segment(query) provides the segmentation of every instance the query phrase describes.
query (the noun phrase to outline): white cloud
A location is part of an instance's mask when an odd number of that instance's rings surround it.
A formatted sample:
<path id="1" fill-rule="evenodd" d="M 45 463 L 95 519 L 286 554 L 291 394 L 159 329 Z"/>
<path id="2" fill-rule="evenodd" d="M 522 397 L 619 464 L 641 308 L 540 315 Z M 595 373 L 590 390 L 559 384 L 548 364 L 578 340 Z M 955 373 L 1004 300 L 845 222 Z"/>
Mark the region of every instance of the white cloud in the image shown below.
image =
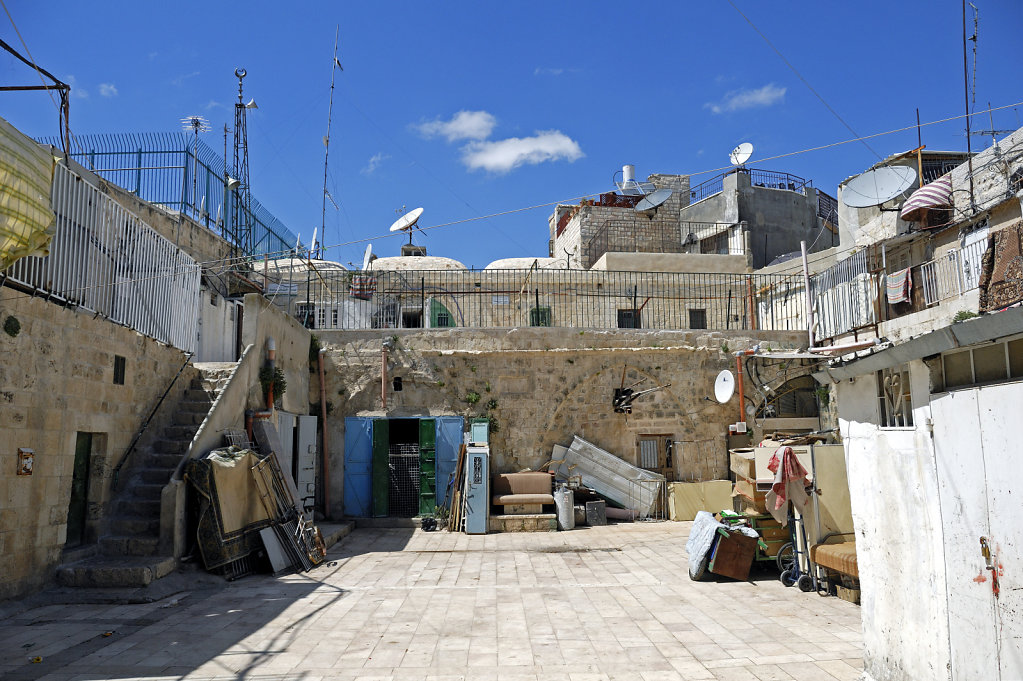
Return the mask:
<path id="1" fill-rule="evenodd" d="M 64 80 L 70 87 L 70 91 L 73 96 L 83 99 L 88 98 L 89 94 L 86 89 L 78 87 L 77 80 L 74 75 L 70 75 Z"/>
<path id="2" fill-rule="evenodd" d="M 101 96 L 106 97 L 113 97 L 118 95 L 118 91 L 115 85 L 111 83 L 101 83 L 99 86 L 99 92 Z"/>
<path id="3" fill-rule="evenodd" d="M 788 88 L 776 86 L 773 82 L 755 89 L 745 89 L 732 91 L 726 94 L 720 102 L 707 102 L 704 107 L 710 109 L 712 113 L 717 114 L 752 108 L 767 107 L 782 101 Z"/>
<path id="4" fill-rule="evenodd" d="M 215 100 L 211 100 L 206 104 L 205 109 L 210 110 L 216 108 L 223 108 L 225 105 Z"/>
<path id="5" fill-rule="evenodd" d="M 194 71 L 187 74 L 183 74 L 175 78 L 170 81 L 172 85 L 179 87 L 183 85 L 186 80 L 193 78 L 200 75 L 200 71 Z"/>
<path id="6" fill-rule="evenodd" d="M 534 75 L 546 75 L 557 76 L 562 75 L 566 70 L 562 68 L 548 68 L 536 67 L 534 71 Z"/>
<path id="7" fill-rule="evenodd" d="M 471 170 L 484 170 L 496 173 L 506 173 L 515 168 L 525 164 L 535 165 L 544 162 L 561 160 L 574 161 L 584 155 L 577 142 L 557 130 L 539 131 L 532 137 L 507 139 L 494 141 L 474 141 L 462 148 L 462 162 Z"/>
<path id="8" fill-rule="evenodd" d="M 461 140 L 483 140 L 488 138 L 496 125 L 496 117 L 485 111 L 463 111 L 458 112 L 448 121 L 436 120 L 422 123 L 415 127 L 424 137 L 429 138 L 440 136 L 444 137 L 449 143 Z"/>
<path id="9" fill-rule="evenodd" d="M 381 152 L 374 155 L 368 160 L 367 164 L 360 172 L 365 175 L 370 175 L 381 165 L 383 161 L 392 157 Z"/>

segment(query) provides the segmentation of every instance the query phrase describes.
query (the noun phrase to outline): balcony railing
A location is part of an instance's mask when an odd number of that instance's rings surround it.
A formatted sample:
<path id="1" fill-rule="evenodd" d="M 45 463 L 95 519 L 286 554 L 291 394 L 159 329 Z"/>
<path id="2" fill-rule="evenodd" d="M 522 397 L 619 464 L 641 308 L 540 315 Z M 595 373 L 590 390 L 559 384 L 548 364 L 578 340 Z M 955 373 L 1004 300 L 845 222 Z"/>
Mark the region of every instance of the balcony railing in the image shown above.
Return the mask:
<path id="1" fill-rule="evenodd" d="M 772 275 L 546 270 L 332 272 L 324 273 L 308 282 L 290 282 L 298 300 L 278 296 L 277 302 L 283 306 L 295 302 L 296 317 L 311 327 L 333 329 L 478 327 L 499 328 L 538 326 L 587 329 L 632 328 L 673 330 L 696 329 L 797 330 L 805 328 L 801 276 Z"/>
<path id="2" fill-rule="evenodd" d="M 200 266 L 147 224 L 61 163 L 55 169 L 52 191 L 52 206 L 56 216 L 56 231 L 47 257 L 24 257 L 0 274 L 0 282 L 10 281 L 60 302 L 84 308 L 160 341 L 190 352 L 196 350 L 200 273 Z"/>
<path id="3" fill-rule="evenodd" d="M 980 263 L 987 246 L 987 241 L 979 241 L 960 249 L 954 249 L 933 260 L 918 266 L 920 280 L 923 288 L 924 302 L 926 306 L 933 306 L 944 300 L 961 295 L 979 286 Z"/>

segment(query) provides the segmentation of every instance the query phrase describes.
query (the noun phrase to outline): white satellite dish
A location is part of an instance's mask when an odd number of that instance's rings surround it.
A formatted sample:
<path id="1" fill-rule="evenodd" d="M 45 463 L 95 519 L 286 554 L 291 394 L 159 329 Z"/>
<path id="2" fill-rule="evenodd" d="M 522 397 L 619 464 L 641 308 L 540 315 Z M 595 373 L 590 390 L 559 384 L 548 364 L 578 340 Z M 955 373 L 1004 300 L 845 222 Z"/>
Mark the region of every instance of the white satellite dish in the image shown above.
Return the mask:
<path id="1" fill-rule="evenodd" d="M 424 207 L 419 207 L 403 215 L 390 226 L 390 232 L 405 231 L 411 231 L 424 211 Z"/>
<path id="2" fill-rule="evenodd" d="M 671 197 L 673 191 L 669 188 L 660 188 L 645 196 L 638 202 L 634 208 L 635 211 L 640 212 L 650 211 L 655 209 Z"/>
<path id="3" fill-rule="evenodd" d="M 366 271 L 374 258 L 372 251 L 372 244 L 368 244 L 365 250 L 364 256 L 362 264 L 362 270 Z"/>
<path id="4" fill-rule="evenodd" d="M 843 202 L 850 207 L 861 208 L 879 205 L 902 194 L 912 187 L 916 180 L 917 174 L 913 168 L 906 166 L 884 166 L 861 174 L 847 182 L 843 190 Z"/>
<path id="5" fill-rule="evenodd" d="M 730 152 L 729 157 L 730 163 L 734 166 L 742 166 L 749 160 L 752 155 L 754 148 L 752 144 L 748 142 L 743 142 Z"/>
<path id="6" fill-rule="evenodd" d="M 714 388 L 715 398 L 719 403 L 724 404 L 728 402 L 733 396 L 735 389 L 735 381 L 732 373 L 728 370 L 722 370 L 716 378 Z"/>

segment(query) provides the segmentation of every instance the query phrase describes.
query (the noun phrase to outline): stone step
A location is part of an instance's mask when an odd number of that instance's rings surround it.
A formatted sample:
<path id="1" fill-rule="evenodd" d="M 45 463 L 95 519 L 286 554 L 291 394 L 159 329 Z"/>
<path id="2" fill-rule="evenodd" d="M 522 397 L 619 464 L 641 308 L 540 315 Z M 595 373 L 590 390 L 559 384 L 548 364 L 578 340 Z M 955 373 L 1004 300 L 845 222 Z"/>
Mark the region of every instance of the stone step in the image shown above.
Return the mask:
<path id="1" fill-rule="evenodd" d="M 196 425 L 171 425 L 164 428 L 162 435 L 162 439 L 169 440 L 174 440 L 190 442 L 194 436 L 198 429 Z"/>
<path id="2" fill-rule="evenodd" d="M 159 518 L 160 512 L 160 501 L 158 498 L 154 500 L 143 500 L 121 497 L 114 504 L 114 513 L 117 515 L 143 517 L 152 517 Z"/>
<path id="3" fill-rule="evenodd" d="M 98 556 L 75 563 L 61 566 L 57 571 L 57 582 L 64 586 L 75 587 L 142 587 L 173 572 L 177 564 L 173 557 L 144 556 Z"/>
<path id="4" fill-rule="evenodd" d="M 101 538 L 99 542 L 101 553 L 106 556 L 154 556 L 158 552 L 159 538 L 155 536 L 139 535 L 111 535 Z"/>
<path id="5" fill-rule="evenodd" d="M 169 482 L 175 468 L 151 466 L 138 469 L 136 473 L 138 477 L 138 481 L 143 484 L 158 484 L 161 488 Z"/>
<path id="6" fill-rule="evenodd" d="M 214 397 L 211 391 L 207 391 L 204 389 L 200 389 L 188 388 L 182 397 L 182 402 L 205 402 L 209 404 L 212 404 Z"/>
<path id="7" fill-rule="evenodd" d="M 176 463 L 188 448 L 192 438 L 185 440 L 161 439 L 154 443 L 154 454 L 146 461 L 151 461 L 158 466 L 167 466 L 171 465 L 170 461 L 163 457 L 173 456 L 175 457 L 173 465 L 176 466 Z"/>
<path id="8" fill-rule="evenodd" d="M 213 400 L 209 398 L 204 399 L 186 398 L 178 403 L 177 411 L 183 412 L 187 414 L 203 414 L 208 413 L 213 405 Z"/>
<path id="9" fill-rule="evenodd" d="M 161 496 L 162 489 L 170 479 L 172 471 L 163 473 L 165 476 L 161 482 L 144 482 L 140 480 L 135 480 L 125 490 L 128 499 L 133 501 L 137 500 L 148 501 L 155 500 L 159 501 Z"/>
<path id="10" fill-rule="evenodd" d="M 201 425 L 208 413 L 208 411 L 193 411 L 195 412 L 179 411 L 175 412 L 173 419 L 173 425 L 186 425 L 197 429 L 197 426 Z"/>
<path id="11" fill-rule="evenodd" d="M 113 515 L 110 520 L 110 530 L 113 535 L 120 536 L 129 535 L 150 536 L 154 536 L 159 533 L 160 525 L 159 517 L 145 518 L 134 515 Z"/>

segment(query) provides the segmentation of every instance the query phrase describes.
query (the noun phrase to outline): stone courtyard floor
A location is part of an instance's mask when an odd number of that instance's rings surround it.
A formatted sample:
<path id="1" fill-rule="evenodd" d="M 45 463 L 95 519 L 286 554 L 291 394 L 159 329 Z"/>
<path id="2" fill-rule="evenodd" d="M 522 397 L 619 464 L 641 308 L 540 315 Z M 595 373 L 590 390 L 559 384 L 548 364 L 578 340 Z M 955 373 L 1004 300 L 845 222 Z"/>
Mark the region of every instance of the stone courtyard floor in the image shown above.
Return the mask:
<path id="1" fill-rule="evenodd" d="M 57 680 L 130 679 L 369 680 L 480 679 L 544 681 L 752 679 L 851 680 L 860 676 L 862 650 L 859 606 L 782 586 L 775 571 L 756 572 L 749 582 L 689 580 L 684 545 L 691 523 L 652 522 L 579 529 L 569 532 L 473 536 L 405 529 L 358 529 L 328 552 L 328 562 L 310 572 L 276 578 L 259 575 L 224 584 L 193 572 L 196 587 L 154 603 L 127 605 L 66 604 L 57 602 L 12 612 L 0 622 L 0 678 Z"/>

